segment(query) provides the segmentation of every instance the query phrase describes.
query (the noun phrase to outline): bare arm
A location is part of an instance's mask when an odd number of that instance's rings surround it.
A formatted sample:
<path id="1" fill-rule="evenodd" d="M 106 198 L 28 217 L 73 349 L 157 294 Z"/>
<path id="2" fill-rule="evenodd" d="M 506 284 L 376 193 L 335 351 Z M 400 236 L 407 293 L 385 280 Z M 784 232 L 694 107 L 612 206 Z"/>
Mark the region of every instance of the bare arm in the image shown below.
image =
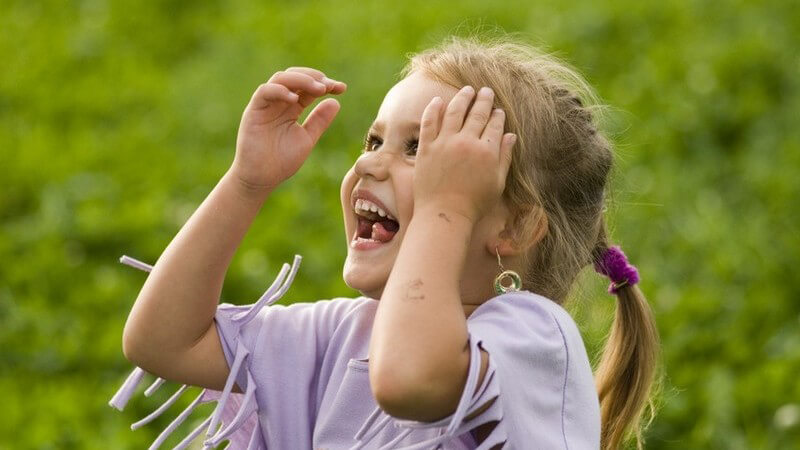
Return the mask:
<path id="1" fill-rule="evenodd" d="M 475 225 L 500 198 L 510 163 L 510 151 L 515 139 L 512 134 L 503 134 L 504 113 L 492 109 L 493 94 L 486 90 L 478 96 L 468 115 L 467 110 L 475 93 L 463 89 L 451 101 L 444 112 L 442 99 L 435 98 L 426 108 L 422 118 L 414 182 L 414 213 L 377 310 L 370 348 L 370 383 L 376 399 L 383 409 L 395 416 L 411 420 L 432 421 L 448 416 L 455 411 L 466 382 L 470 358 L 466 320 L 460 298 L 460 278 Z M 482 350 L 478 386 L 482 383 L 488 365 L 488 355 Z"/>
<path id="2" fill-rule="evenodd" d="M 261 207 L 274 187 L 295 173 L 306 159 L 311 149 L 339 111 L 338 103 L 331 99 L 321 102 L 311 113 L 302 126 L 296 122 L 302 110 L 321 95 L 344 92 L 345 84 L 325 78 L 321 72 L 305 68 L 294 68 L 279 72 L 256 90 L 242 117 L 234 162 L 216 186 L 179 232 L 156 262 L 131 311 L 123 333 L 123 350 L 127 358 L 147 371 L 163 378 L 220 390 L 229 372 L 213 320 L 218 304 L 224 277 L 234 253 Z"/>
<path id="3" fill-rule="evenodd" d="M 415 210 L 390 277 L 380 301 L 373 328 L 372 345 L 370 380 L 378 402 L 386 411 L 395 416 L 409 419 L 431 421 L 447 416 L 455 410 L 465 383 L 470 357 L 466 322 L 459 292 L 459 282 L 473 225 L 469 220 L 443 209 Z M 485 359 L 481 376 L 486 372 Z"/>
<path id="4" fill-rule="evenodd" d="M 227 366 L 224 361 L 210 359 L 209 373 L 186 373 L 174 359 L 196 345 L 213 327 L 213 318 L 217 308 L 225 274 L 236 250 L 268 194 L 250 191 L 229 170 L 182 228 L 159 258 L 141 290 L 128 318 L 123 335 L 123 351 L 128 358 L 147 371 L 171 379 L 182 378 L 184 382 L 192 381 L 196 385 L 210 385 L 226 378 Z"/>

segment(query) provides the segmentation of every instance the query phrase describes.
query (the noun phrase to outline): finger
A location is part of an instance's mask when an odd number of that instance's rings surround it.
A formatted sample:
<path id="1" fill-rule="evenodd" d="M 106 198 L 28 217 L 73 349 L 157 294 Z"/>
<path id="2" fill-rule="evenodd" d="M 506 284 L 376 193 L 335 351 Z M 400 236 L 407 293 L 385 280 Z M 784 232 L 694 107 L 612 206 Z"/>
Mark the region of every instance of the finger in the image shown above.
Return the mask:
<path id="1" fill-rule="evenodd" d="M 317 80 L 309 74 L 296 71 L 282 71 L 276 73 L 270 78 L 269 82 L 283 84 L 293 91 L 297 91 L 302 90 L 312 94 L 321 95 L 325 93 L 326 89 L 325 84 Z"/>
<path id="2" fill-rule="evenodd" d="M 488 87 L 482 87 L 478 93 L 475 101 L 466 119 L 462 130 L 477 136 L 481 136 L 491 116 L 494 99 L 494 93 L 492 89 Z"/>
<path id="3" fill-rule="evenodd" d="M 470 86 L 465 86 L 452 98 L 445 111 L 441 131 L 445 133 L 456 133 L 461 130 L 467 109 L 474 95 L 474 89 Z"/>
<path id="4" fill-rule="evenodd" d="M 318 81 L 321 81 L 326 75 L 322 71 L 315 69 L 307 67 L 298 66 L 294 66 L 286 69 L 286 71 L 294 71 L 304 73 L 314 78 Z"/>
<path id="5" fill-rule="evenodd" d="M 307 106 L 316 98 L 326 94 L 327 90 L 326 86 L 322 83 L 317 81 L 311 76 L 300 72 L 293 71 L 291 72 L 278 72 L 270 79 L 269 83 L 275 83 L 284 85 L 290 90 L 300 95 L 300 102 L 303 107 Z"/>
<path id="6" fill-rule="evenodd" d="M 513 152 L 513 148 L 517 140 L 517 135 L 513 133 L 506 133 L 502 138 L 502 143 L 500 149 L 500 160 L 503 165 L 504 173 L 507 173 L 510 167 L 512 160 Z"/>
<path id="7" fill-rule="evenodd" d="M 312 77 L 317 81 L 326 84 L 327 92 L 331 94 L 341 94 L 346 90 L 347 86 L 346 84 L 340 81 L 329 78 L 322 72 L 316 69 L 305 67 L 290 67 L 285 71 L 293 71 L 307 74 Z"/>
<path id="8" fill-rule="evenodd" d="M 311 138 L 313 143 L 316 144 L 322 134 L 329 126 L 337 114 L 340 108 L 338 101 L 332 98 L 328 98 L 319 103 L 311 112 L 304 122 L 302 126 L 308 133 Z"/>
<path id="9" fill-rule="evenodd" d="M 505 116 L 505 112 L 499 108 L 495 108 L 491 113 L 489 120 L 484 129 L 480 139 L 488 143 L 493 143 L 499 147 L 501 144 L 501 139 L 503 135 Z"/>
<path id="10" fill-rule="evenodd" d="M 291 91 L 285 86 L 281 84 L 269 83 L 264 83 L 257 88 L 251 99 L 251 103 L 254 107 L 259 108 L 264 107 L 276 101 L 281 101 L 291 103 L 296 103 L 299 99 L 299 95 Z"/>
<path id="11" fill-rule="evenodd" d="M 419 140 L 420 144 L 432 142 L 438 136 L 441 117 L 441 110 L 443 103 L 442 99 L 437 96 L 432 99 L 426 107 L 421 118 Z"/>

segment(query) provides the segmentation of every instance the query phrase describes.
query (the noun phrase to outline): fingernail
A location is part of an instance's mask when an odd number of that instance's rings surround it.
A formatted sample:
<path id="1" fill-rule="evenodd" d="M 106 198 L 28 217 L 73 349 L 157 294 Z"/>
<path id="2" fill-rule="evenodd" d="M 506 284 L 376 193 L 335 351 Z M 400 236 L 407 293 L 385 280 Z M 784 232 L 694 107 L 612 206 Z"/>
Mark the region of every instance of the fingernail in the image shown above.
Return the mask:
<path id="1" fill-rule="evenodd" d="M 299 95 L 293 92 L 291 92 L 287 95 L 288 99 L 292 102 L 295 102 L 299 100 Z"/>
<path id="2" fill-rule="evenodd" d="M 509 139 L 510 141 L 510 145 L 514 145 L 516 143 L 517 139 L 517 135 L 512 133 Z"/>
<path id="3" fill-rule="evenodd" d="M 489 87 L 482 87 L 480 93 L 484 95 L 492 94 L 493 92 L 493 90 Z"/>
<path id="4" fill-rule="evenodd" d="M 474 92 L 473 86 L 467 85 L 462 88 L 463 93 L 464 92 L 467 93 Z"/>

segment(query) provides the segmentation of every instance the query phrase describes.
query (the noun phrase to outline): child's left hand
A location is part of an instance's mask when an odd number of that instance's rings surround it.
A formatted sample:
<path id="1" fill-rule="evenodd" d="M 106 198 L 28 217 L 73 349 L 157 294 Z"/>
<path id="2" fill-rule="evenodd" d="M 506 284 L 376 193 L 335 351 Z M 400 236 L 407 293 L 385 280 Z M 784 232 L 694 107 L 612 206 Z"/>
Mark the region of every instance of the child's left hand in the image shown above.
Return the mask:
<path id="1" fill-rule="evenodd" d="M 505 114 L 501 109 L 493 109 L 494 94 L 490 88 L 483 88 L 478 95 L 468 115 L 467 110 L 475 94 L 473 87 L 466 86 L 455 95 L 443 113 L 444 104 L 441 98 L 435 97 L 427 106 L 422 116 L 414 178 L 414 199 L 415 209 L 433 205 L 438 209 L 460 214 L 474 223 L 489 212 L 500 198 L 505 186 L 506 177 L 511 163 L 511 150 L 516 140 L 516 134 L 504 132 Z"/>

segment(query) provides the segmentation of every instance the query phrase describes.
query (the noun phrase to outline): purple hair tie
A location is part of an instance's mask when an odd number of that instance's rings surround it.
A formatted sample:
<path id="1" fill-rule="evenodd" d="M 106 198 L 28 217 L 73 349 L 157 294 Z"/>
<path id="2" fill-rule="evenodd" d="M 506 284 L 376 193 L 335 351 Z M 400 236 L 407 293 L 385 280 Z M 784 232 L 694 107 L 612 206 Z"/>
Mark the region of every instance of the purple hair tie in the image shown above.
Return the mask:
<path id="1" fill-rule="evenodd" d="M 626 256 L 618 246 L 612 246 L 606 250 L 599 261 L 596 261 L 594 265 L 597 272 L 610 278 L 611 282 L 608 291 L 611 294 L 616 294 L 620 288 L 626 285 L 633 285 L 639 282 L 639 275 L 636 267 L 628 263 Z"/>

